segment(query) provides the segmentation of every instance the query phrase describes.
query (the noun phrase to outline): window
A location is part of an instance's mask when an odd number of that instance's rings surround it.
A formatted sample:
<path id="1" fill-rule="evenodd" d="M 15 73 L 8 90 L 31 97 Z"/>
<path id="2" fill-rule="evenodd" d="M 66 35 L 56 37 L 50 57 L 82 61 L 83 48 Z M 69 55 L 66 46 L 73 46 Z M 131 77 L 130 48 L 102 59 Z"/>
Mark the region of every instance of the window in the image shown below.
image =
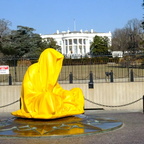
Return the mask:
<path id="1" fill-rule="evenodd" d="M 79 44 L 82 44 L 82 39 L 79 39 Z"/>
<path id="2" fill-rule="evenodd" d="M 75 54 L 79 53 L 77 51 L 77 46 L 74 46 L 74 54 Z"/>
<path id="3" fill-rule="evenodd" d="M 60 41 L 59 44 L 62 45 L 62 41 Z"/>
<path id="4" fill-rule="evenodd" d="M 84 45 L 84 52 L 86 55 L 86 47 Z"/>
<path id="5" fill-rule="evenodd" d="M 74 44 L 77 44 L 77 39 L 74 39 Z"/>
<path id="6" fill-rule="evenodd" d="M 86 43 L 84 38 L 83 43 L 85 44 Z"/>
<path id="7" fill-rule="evenodd" d="M 82 46 L 79 46 L 80 52 L 82 55 Z"/>
<path id="8" fill-rule="evenodd" d="M 65 40 L 65 45 L 67 45 L 67 40 Z"/>
<path id="9" fill-rule="evenodd" d="M 68 52 L 68 47 L 66 45 L 66 55 Z"/>
<path id="10" fill-rule="evenodd" d="M 72 39 L 69 39 L 69 45 L 72 45 Z"/>

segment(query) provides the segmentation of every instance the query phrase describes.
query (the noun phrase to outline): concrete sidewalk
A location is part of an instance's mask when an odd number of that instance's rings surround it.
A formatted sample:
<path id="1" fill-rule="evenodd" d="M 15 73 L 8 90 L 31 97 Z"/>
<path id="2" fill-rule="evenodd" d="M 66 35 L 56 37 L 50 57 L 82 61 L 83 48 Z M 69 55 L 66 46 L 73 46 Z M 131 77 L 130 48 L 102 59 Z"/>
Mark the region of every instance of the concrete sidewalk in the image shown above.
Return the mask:
<path id="1" fill-rule="evenodd" d="M 120 128 L 119 129 L 108 132 L 107 132 L 96 134 L 81 136 L 70 137 L 56 138 L 14 138 L 0 137 L 0 144 L 72 144 L 70 143 L 75 144 L 143 144 L 144 142 L 144 114 L 141 112 L 130 112 L 110 111 L 104 111 L 90 110 L 86 110 L 85 113 L 85 115 L 93 115 L 101 117 L 115 118 L 113 119 L 119 120 L 123 122 L 123 126 Z M 11 117 L 10 113 L 0 113 L 0 119 L 3 119 Z"/>

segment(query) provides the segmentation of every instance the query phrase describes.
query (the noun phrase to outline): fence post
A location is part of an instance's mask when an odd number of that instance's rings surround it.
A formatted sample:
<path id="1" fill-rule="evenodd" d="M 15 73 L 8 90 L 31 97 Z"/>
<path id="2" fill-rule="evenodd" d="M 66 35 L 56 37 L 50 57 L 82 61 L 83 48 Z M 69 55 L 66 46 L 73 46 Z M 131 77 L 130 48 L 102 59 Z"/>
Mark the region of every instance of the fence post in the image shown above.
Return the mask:
<path id="1" fill-rule="evenodd" d="M 143 114 L 144 112 L 144 94 L 143 96 Z"/>
<path id="2" fill-rule="evenodd" d="M 89 79 L 90 77 L 89 88 L 94 88 L 93 79 L 93 74 L 91 70 L 90 72 L 90 76 Z"/>
<path id="3" fill-rule="evenodd" d="M 111 82 L 115 81 L 113 79 L 113 71 L 111 69 L 110 76 L 110 82 Z"/>
<path id="4" fill-rule="evenodd" d="M 20 110 L 22 105 L 21 103 L 21 97 L 19 101 L 20 101 Z"/>
<path id="5" fill-rule="evenodd" d="M 69 83 L 73 83 L 73 76 L 72 72 L 70 72 L 69 77 Z"/>
<path id="6" fill-rule="evenodd" d="M 130 75 L 130 81 L 133 82 L 134 82 L 134 81 L 133 68 L 132 70 L 131 68 Z"/>
<path id="7" fill-rule="evenodd" d="M 10 73 L 9 76 L 9 85 L 12 85 L 12 77 Z"/>

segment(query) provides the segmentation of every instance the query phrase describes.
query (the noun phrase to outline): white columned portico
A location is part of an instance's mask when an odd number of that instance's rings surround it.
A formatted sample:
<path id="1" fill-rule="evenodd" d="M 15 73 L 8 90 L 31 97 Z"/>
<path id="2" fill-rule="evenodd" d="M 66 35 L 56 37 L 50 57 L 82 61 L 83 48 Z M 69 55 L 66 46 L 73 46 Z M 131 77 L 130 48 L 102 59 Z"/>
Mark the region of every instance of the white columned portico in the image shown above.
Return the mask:
<path id="1" fill-rule="evenodd" d="M 46 41 L 49 38 L 55 38 L 53 39 L 57 41 L 57 46 L 58 44 L 61 48 L 62 55 L 63 54 L 69 56 L 71 55 L 73 58 L 77 58 L 77 56 L 79 57 L 80 55 L 84 56 L 90 52 L 90 46 L 93 39 L 96 35 L 104 37 L 104 36 L 108 37 L 110 41 L 109 40 L 110 44 L 108 45 L 111 45 L 111 39 L 112 35 L 111 32 L 107 33 L 99 33 L 92 31 L 94 30 L 88 31 L 84 31 L 80 30 L 82 31 L 63 31 L 61 32 L 57 31 L 56 33 L 49 35 L 41 35 L 42 39 Z"/>

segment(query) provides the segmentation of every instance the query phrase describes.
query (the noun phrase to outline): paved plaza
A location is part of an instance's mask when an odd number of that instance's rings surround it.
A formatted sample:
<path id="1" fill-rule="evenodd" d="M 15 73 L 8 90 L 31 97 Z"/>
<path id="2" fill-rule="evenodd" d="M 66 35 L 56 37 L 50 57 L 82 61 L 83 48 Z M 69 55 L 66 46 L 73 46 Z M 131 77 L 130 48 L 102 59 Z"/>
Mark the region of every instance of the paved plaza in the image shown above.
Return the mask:
<path id="1" fill-rule="evenodd" d="M 95 116 L 102 117 L 112 118 L 120 121 L 123 122 L 123 126 L 115 130 L 109 131 L 107 132 L 94 134 L 88 135 L 78 136 L 80 135 L 67 137 L 57 138 L 50 138 L 46 137 L 32 138 L 26 137 L 28 138 L 16 138 L 4 137 L 0 137 L 0 144 L 143 144 L 144 142 L 144 114 L 141 112 L 130 112 L 114 111 L 110 111 L 100 110 L 102 111 L 94 110 L 86 110 L 85 113 L 85 115 L 91 115 Z M 0 117 L 1 121 L 3 119 L 11 118 L 14 117 L 9 114 L 11 113 L 0 113 Z"/>

